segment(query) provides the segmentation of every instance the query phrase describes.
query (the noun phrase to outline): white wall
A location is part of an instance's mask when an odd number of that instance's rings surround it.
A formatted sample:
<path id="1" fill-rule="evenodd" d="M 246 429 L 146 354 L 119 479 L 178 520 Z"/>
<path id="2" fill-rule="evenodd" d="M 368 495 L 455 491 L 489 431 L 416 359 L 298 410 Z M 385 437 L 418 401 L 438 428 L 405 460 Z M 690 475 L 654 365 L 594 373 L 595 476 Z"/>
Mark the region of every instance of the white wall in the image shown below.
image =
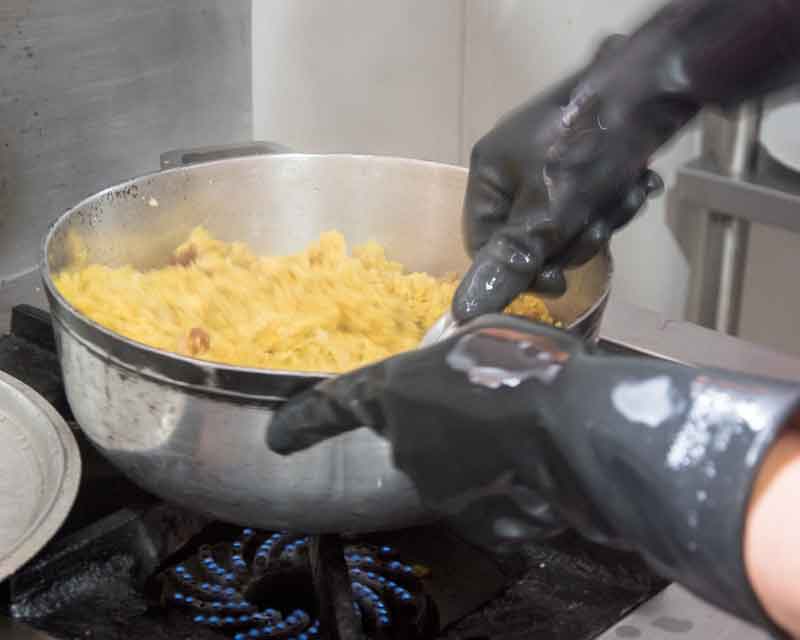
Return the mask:
<path id="1" fill-rule="evenodd" d="M 277 140 L 302 151 L 342 152 L 349 151 L 414 157 L 458 163 L 461 131 L 460 106 L 462 75 L 463 2 L 459 0 L 335 0 L 253 0 L 253 86 L 256 138 Z"/>
<path id="2" fill-rule="evenodd" d="M 626 29 L 659 0 L 625 0 L 602 4 L 591 0 L 344 0 L 254 0 L 254 118 L 256 138 L 278 140 L 304 151 L 349 151 L 391 154 L 465 163 L 472 143 L 504 113 L 584 60 L 603 34 Z M 688 268 L 664 222 L 664 198 L 614 240 L 617 268 L 615 295 L 673 316 L 682 315 Z M 676 166 L 692 154 L 693 140 L 683 141 L 656 164 L 669 181 Z"/>

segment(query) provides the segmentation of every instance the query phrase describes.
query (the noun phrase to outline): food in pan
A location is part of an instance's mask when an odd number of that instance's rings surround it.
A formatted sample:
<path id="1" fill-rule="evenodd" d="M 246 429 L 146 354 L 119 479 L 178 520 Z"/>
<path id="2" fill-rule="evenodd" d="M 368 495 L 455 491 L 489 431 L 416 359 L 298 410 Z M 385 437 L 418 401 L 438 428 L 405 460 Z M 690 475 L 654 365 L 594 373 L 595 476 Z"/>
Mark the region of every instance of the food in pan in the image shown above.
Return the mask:
<path id="1" fill-rule="evenodd" d="M 356 248 L 349 255 L 343 235 L 334 231 L 325 233 L 302 252 L 287 256 L 256 256 L 245 244 L 221 242 L 203 228 L 197 228 L 175 251 L 169 266 L 143 271 L 127 266 L 117 268 L 87 263 L 63 271 L 55 277 L 55 285 L 69 303 L 98 324 L 147 346 L 220 363 L 259 368 L 340 373 L 415 347 L 429 327 L 448 309 L 457 284 L 456 278 L 435 278 L 424 273 L 407 273 L 401 264 L 387 259 L 381 246 L 372 242 Z M 543 301 L 527 293 L 513 303 L 507 311 L 548 323 L 554 323 Z"/>

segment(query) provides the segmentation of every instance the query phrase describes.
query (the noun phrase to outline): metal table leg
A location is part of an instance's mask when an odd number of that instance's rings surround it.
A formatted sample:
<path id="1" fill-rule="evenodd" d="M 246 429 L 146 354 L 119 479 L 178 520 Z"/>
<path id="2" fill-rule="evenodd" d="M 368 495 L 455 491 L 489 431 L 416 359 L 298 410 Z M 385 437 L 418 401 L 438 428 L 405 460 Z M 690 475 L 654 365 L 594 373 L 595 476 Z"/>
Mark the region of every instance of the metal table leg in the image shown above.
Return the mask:
<path id="1" fill-rule="evenodd" d="M 746 267 L 750 222 L 724 211 L 706 210 L 704 220 L 700 221 L 698 256 L 692 268 L 690 287 L 690 321 L 734 336 L 738 333 L 741 308 L 742 288 Z M 745 106 L 732 115 L 725 116 L 709 113 L 703 115 L 703 156 L 731 178 L 740 179 L 748 177 L 752 173 L 758 154 L 762 112 L 762 103 Z"/>

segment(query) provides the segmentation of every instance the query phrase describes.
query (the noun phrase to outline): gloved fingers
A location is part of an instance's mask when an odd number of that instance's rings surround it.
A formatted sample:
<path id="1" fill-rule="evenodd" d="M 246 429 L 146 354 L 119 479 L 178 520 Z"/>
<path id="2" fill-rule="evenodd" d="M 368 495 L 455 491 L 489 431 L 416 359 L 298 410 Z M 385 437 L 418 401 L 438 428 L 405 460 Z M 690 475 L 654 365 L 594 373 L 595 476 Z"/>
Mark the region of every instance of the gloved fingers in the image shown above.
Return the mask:
<path id="1" fill-rule="evenodd" d="M 564 270 L 561 266 L 556 265 L 552 265 L 545 268 L 540 272 L 530 288 L 530 290 L 544 297 L 561 297 L 566 293 L 567 287 L 567 282 Z"/>
<path id="2" fill-rule="evenodd" d="M 642 174 L 641 183 L 647 193 L 648 198 L 652 198 L 660 196 L 664 190 L 664 181 L 660 174 L 655 171 L 648 169 Z"/>
<path id="3" fill-rule="evenodd" d="M 513 218 L 512 209 L 517 201 L 527 201 L 524 193 L 525 173 L 533 170 L 532 184 L 541 184 L 541 172 L 535 168 L 541 163 L 540 150 L 550 144 L 554 132 L 560 127 L 561 107 L 568 100 L 571 92 L 584 73 L 580 72 L 569 77 L 553 88 L 547 100 L 536 98 L 502 117 L 496 127 L 475 144 L 471 153 L 469 175 L 463 210 L 462 224 L 466 247 L 470 256 L 474 257 L 485 244 Z M 533 196 L 540 194 L 542 190 L 538 187 Z"/>
<path id="4" fill-rule="evenodd" d="M 540 274 L 548 258 L 560 249 L 569 238 L 569 231 L 576 223 L 565 230 L 563 222 L 547 205 L 547 196 L 540 188 L 524 188 L 517 195 L 508 214 L 508 221 L 489 241 L 478 254 L 456 293 L 452 310 L 454 317 L 462 323 L 484 313 L 501 311 L 539 278 L 541 292 L 552 291 L 555 296 L 566 287 L 560 271 L 561 265 L 552 265 L 559 268 Z M 578 217 L 585 219 L 585 213 L 577 212 Z"/>
<path id="5" fill-rule="evenodd" d="M 512 179 L 498 167 L 498 163 L 489 147 L 489 142 L 482 140 L 473 147 L 468 180 L 464 203 L 462 220 L 465 245 L 470 256 L 474 256 L 488 242 L 492 235 L 507 223 L 515 189 Z"/>
<path id="6" fill-rule="evenodd" d="M 663 191 L 664 185 L 660 175 L 653 171 L 645 170 L 633 187 L 614 209 L 612 214 L 605 216 L 588 226 L 574 242 L 557 258 L 546 263 L 531 287 L 533 291 L 545 296 L 562 296 L 566 291 L 568 285 L 563 270 L 581 266 L 589 261 L 607 246 L 613 232 L 628 224 L 644 207 L 647 200 L 657 196 Z"/>
<path id="7" fill-rule="evenodd" d="M 664 188 L 664 183 L 659 174 L 651 170 L 645 170 L 622 200 L 613 207 L 610 214 L 601 216 L 599 220 L 589 225 L 564 253 L 564 257 L 560 260 L 566 268 L 581 266 L 590 260 L 607 245 L 613 232 L 628 224 L 638 213 L 642 211 L 648 200 L 656 197 L 661 194 Z"/>
<path id="8" fill-rule="evenodd" d="M 291 399 L 277 411 L 267 429 L 267 444 L 271 450 L 282 455 L 287 455 L 310 447 L 320 442 L 367 425 L 378 432 L 384 427 L 379 402 L 385 364 L 379 363 L 351 373 L 327 380 L 313 388 Z"/>
<path id="9" fill-rule="evenodd" d="M 267 430 L 267 441 L 270 448 L 279 454 L 289 454 L 312 446 L 323 440 L 366 426 L 399 442 L 395 454 L 411 463 L 420 461 L 418 446 L 425 437 L 437 438 L 432 429 L 408 440 L 386 432 L 391 402 L 401 402 L 403 415 L 418 411 L 423 416 L 434 416 L 433 410 L 443 408 L 455 414 L 462 405 L 448 406 L 447 397 L 435 389 L 444 374 L 453 371 L 452 367 L 441 368 L 443 362 L 455 342 L 460 339 L 460 334 L 426 349 L 415 350 L 328 380 L 291 399 L 276 412 Z M 553 341 L 563 349 L 572 348 L 572 339 L 556 329 L 540 326 L 529 321 L 502 315 L 482 317 L 463 331 L 495 333 L 511 341 L 511 354 L 519 352 L 513 344 L 513 339 L 540 339 L 549 344 Z M 441 452 L 431 445 L 432 464 L 435 468 L 435 475 L 441 476 Z M 492 357 L 502 356 L 504 352 L 497 342 L 491 350 Z M 458 393 L 458 384 L 450 387 L 450 393 Z M 392 371 L 394 393 L 388 380 Z M 421 418 L 413 424 L 421 425 Z M 461 373 L 456 379 L 464 380 Z"/>
<path id="10" fill-rule="evenodd" d="M 586 263 L 590 260 L 608 245 L 612 232 L 606 220 L 599 220 L 588 226 L 564 253 L 560 260 L 563 264 L 565 268 L 572 268 L 580 266 Z"/>
<path id="11" fill-rule="evenodd" d="M 570 246 L 565 252 L 544 266 L 531 287 L 532 291 L 546 297 L 560 297 L 566 293 L 567 285 L 565 270 L 581 266 L 590 260 L 608 245 L 611 234 L 608 224 L 605 220 L 599 220 L 588 227 Z"/>
<path id="12" fill-rule="evenodd" d="M 540 238 L 528 236 L 517 228 L 508 228 L 492 236 L 489 241 L 478 253 L 455 293 L 452 306 L 452 313 L 455 319 L 461 323 L 487 313 L 501 312 L 522 292 L 526 290 L 537 275 L 544 261 L 544 244 Z"/>
<path id="13" fill-rule="evenodd" d="M 648 200 L 656 197 L 662 193 L 664 188 L 663 180 L 658 173 L 648 169 L 643 172 L 632 189 L 626 195 L 618 206 L 614 208 L 612 215 L 605 216 L 613 232 L 627 225 L 636 215 L 642 211 Z"/>
<path id="14" fill-rule="evenodd" d="M 562 295 L 566 288 L 566 281 L 561 271 L 566 264 L 560 261 L 547 265 L 549 258 L 559 253 L 575 234 L 579 232 L 590 216 L 586 207 L 573 198 L 574 206 L 561 206 L 559 210 L 537 206 L 537 200 L 542 196 L 536 190 L 520 193 L 514 202 L 508 216 L 509 222 L 493 235 L 478 253 L 458 288 L 453 300 L 452 313 L 457 321 L 464 322 L 485 313 L 500 312 L 521 293 L 533 285 L 539 293 L 555 296 Z M 599 229 L 594 228 L 588 236 L 587 248 L 595 240 Z"/>

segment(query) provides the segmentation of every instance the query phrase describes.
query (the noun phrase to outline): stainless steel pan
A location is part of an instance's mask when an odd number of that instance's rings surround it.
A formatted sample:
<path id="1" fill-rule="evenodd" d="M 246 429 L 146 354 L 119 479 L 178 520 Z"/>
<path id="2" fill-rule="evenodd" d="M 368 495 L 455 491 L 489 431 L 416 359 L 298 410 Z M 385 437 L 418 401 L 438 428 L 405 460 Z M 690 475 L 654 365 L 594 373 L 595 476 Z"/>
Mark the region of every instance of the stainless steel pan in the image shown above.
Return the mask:
<path id="1" fill-rule="evenodd" d="M 351 244 L 374 239 L 386 246 L 388 255 L 412 269 L 438 274 L 464 270 L 468 263 L 460 239 L 460 217 L 467 172 L 458 167 L 400 158 L 345 155 L 260 155 L 230 158 L 235 152 L 225 149 L 227 159 L 174 168 L 117 185 L 82 202 L 55 222 L 44 242 L 42 273 L 53 316 L 68 398 L 76 418 L 94 445 L 137 484 L 168 500 L 240 525 L 308 531 L 358 531 L 405 526 L 428 518 L 410 481 L 392 467 L 388 446 L 368 430 L 362 429 L 285 460 L 269 452 L 264 443 L 272 412 L 287 397 L 327 376 L 250 369 L 212 364 L 148 348 L 103 329 L 75 310 L 55 290 L 51 276 L 68 265 L 70 244 L 77 237 L 84 243 L 90 260 L 110 265 L 132 264 L 142 269 L 162 265 L 194 226 L 201 224 L 223 239 L 245 241 L 258 252 L 275 255 L 299 250 L 328 228 L 341 230 Z M 551 311 L 572 330 L 594 338 L 608 294 L 611 260 L 604 254 L 570 275 L 569 294 L 550 303 Z M 166 164 L 178 164 L 171 153 Z M 208 149 L 198 156 L 208 160 Z"/>

